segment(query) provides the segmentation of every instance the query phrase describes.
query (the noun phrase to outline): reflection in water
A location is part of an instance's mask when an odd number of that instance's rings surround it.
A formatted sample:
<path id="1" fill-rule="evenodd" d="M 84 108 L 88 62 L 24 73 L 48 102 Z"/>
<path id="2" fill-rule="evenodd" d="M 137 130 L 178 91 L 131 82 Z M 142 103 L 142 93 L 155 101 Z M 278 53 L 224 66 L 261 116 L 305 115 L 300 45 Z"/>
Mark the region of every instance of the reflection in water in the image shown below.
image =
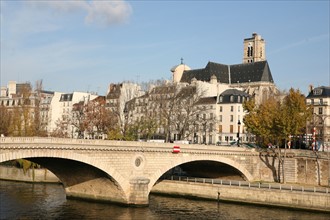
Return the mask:
<path id="1" fill-rule="evenodd" d="M 127 207 L 111 204 L 96 203 L 74 200 L 66 200 L 64 190 L 61 185 L 51 184 L 36 184 L 0 181 L 0 219 L 125 219 L 191 219 L 221 219 L 223 220 L 240 219 L 301 219 L 316 220 L 329 219 L 327 213 L 319 213 L 304 211 L 289 210 L 270 207 L 263 207 L 251 205 L 230 204 L 221 202 L 219 205 L 216 201 L 208 201 L 192 200 L 180 198 L 173 198 L 150 195 L 150 207 L 141 208 Z"/>

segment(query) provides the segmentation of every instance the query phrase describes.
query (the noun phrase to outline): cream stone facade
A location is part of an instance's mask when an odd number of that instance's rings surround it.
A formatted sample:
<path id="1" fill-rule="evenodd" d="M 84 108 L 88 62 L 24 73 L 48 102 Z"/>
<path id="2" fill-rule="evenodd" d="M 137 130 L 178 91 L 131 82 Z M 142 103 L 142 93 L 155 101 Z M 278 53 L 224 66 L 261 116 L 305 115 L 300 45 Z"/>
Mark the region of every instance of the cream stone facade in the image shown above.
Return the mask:
<path id="1" fill-rule="evenodd" d="M 307 145 L 312 147 L 313 143 L 313 135 L 315 138 L 316 149 L 322 151 L 326 151 L 330 152 L 330 86 L 322 86 L 314 88 L 314 87 L 310 85 L 308 97 L 307 95 L 306 100 L 307 105 L 311 106 L 313 110 L 313 115 L 311 119 L 307 124 L 306 128 L 307 140 Z"/>
<path id="2" fill-rule="evenodd" d="M 90 93 L 82 92 L 65 93 L 55 92 L 54 96 L 51 102 L 51 118 L 50 127 L 49 131 L 51 132 L 55 130 L 56 128 L 56 122 L 60 120 L 67 119 L 69 122 L 72 118 L 72 113 L 73 105 L 77 103 L 81 102 L 85 104 L 90 101 L 94 99 L 99 96 Z M 70 137 L 76 137 L 77 135 L 74 126 L 69 124 L 67 128 L 68 133 Z"/>

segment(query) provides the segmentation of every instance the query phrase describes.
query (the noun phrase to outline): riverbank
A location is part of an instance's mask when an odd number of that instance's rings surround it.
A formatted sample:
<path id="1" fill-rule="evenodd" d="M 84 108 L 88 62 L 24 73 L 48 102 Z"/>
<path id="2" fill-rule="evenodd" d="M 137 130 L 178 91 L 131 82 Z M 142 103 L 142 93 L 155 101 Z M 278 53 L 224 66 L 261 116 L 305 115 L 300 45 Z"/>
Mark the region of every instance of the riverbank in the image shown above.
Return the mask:
<path id="1" fill-rule="evenodd" d="M 289 208 L 309 210 L 322 211 L 330 212 L 330 193 L 306 192 L 299 192 L 275 189 L 271 189 L 249 188 L 236 186 L 216 185 L 210 184 L 167 180 L 163 180 L 156 183 L 153 187 L 151 193 L 164 195 L 206 199 L 224 201 L 255 204 L 261 205 L 274 206 Z"/>
<path id="2" fill-rule="evenodd" d="M 279 190 L 280 189 L 250 188 L 230 185 L 223 185 L 207 183 L 201 183 L 181 181 L 163 180 L 156 183 L 152 188 L 151 193 L 171 196 L 191 198 L 212 200 L 245 203 L 281 207 L 299 209 L 330 212 L 330 193 L 310 192 L 297 191 Z M 14 167 L 0 166 L 0 179 L 4 180 L 30 182 L 33 183 L 60 183 L 60 180 L 52 173 L 46 169 L 30 169 L 25 172 L 21 169 Z"/>
<path id="3" fill-rule="evenodd" d="M 12 167 L 8 166 L 0 166 L 0 179 L 5 180 L 18 181 L 36 183 L 61 183 L 59 179 L 50 171 L 46 169 L 42 168 L 43 169 L 29 169 L 25 171 L 21 168 Z"/>

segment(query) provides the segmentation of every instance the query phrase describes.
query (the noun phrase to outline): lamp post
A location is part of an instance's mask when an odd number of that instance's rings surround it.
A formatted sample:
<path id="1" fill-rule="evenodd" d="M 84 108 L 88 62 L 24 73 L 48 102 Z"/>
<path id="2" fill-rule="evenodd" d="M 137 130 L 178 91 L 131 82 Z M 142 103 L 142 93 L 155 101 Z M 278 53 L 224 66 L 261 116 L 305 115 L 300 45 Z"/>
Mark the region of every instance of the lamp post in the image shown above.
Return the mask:
<path id="1" fill-rule="evenodd" d="M 240 140 L 240 127 L 241 123 L 239 119 L 238 121 L 238 125 L 237 123 L 238 127 L 237 138 L 237 145 L 239 148 L 240 144 L 239 142 Z"/>

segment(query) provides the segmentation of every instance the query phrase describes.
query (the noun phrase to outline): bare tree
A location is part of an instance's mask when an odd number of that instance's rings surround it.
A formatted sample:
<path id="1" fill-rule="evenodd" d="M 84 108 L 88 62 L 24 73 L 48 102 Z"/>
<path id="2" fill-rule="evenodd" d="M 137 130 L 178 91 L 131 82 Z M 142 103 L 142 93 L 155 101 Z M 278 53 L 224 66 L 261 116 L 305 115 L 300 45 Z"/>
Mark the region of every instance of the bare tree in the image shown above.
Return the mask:
<path id="1" fill-rule="evenodd" d="M 1 105 L 0 108 L 0 134 L 7 136 L 11 133 L 10 132 L 9 128 L 12 121 L 12 114 L 5 106 Z"/>

